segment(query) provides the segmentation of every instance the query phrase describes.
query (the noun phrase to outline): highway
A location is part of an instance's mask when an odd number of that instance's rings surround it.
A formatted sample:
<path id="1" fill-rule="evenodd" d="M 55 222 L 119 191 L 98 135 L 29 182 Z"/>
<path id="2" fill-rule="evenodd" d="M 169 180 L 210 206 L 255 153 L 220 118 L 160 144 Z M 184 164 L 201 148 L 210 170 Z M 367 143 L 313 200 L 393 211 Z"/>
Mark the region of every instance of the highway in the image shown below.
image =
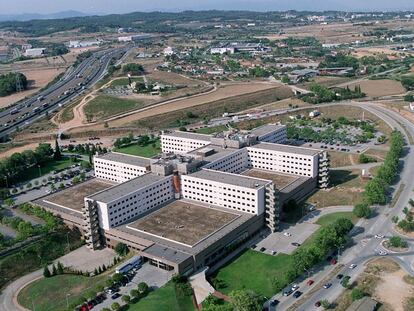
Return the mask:
<path id="1" fill-rule="evenodd" d="M 126 46 L 121 48 L 111 48 L 104 50 L 100 50 L 94 53 L 88 58 L 84 60 L 75 68 L 70 68 L 59 81 L 30 98 L 6 109 L 0 112 L 0 138 L 4 138 L 11 133 L 40 119 L 49 113 L 54 112 L 89 89 L 103 77 L 106 73 L 107 68 L 112 59 L 120 60 L 130 47 Z"/>
<path id="2" fill-rule="evenodd" d="M 315 306 L 315 303 L 325 299 L 332 302 L 341 295 L 344 289 L 336 277 L 338 273 L 351 276 L 350 283 L 356 280 L 360 274 L 364 271 L 364 264 L 373 258 L 379 257 L 378 252 L 384 249 L 382 245 L 383 240 L 387 238 L 398 234 L 394 229 L 394 225 L 391 220 L 393 216 L 397 216 L 402 219 L 402 210 L 407 204 L 409 199 L 413 197 L 412 190 L 414 187 L 414 154 L 413 145 L 410 145 L 408 135 L 414 136 L 414 125 L 397 113 L 369 102 L 362 103 L 351 103 L 351 105 L 362 107 L 381 118 L 392 127 L 402 132 L 406 137 L 406 153 L 402 159 L 403 165 L 398 182 L 393 188 L 397 190 L 402 182 L 405 187 L 401 192 L 396 203 L 392 209 L 389 205 L 383 206 L 378 206 L 374 208 L 374 217 L 366 220 L 361 220 L 358 225 L 353 231 L 351 235 L 351 245 L 340 257 L 338 261 L 343 267 L 332 276 L 322 282 L 327 282 L 332 283 L 331 287 L 326 289 L 321 286 L 321 281 L 328 276 L 328 272 L 334 269 L 328 269 L 310 277 L 316 281 L 312 287 L 305 285 L 306 280 L 301 283 L 299 290 L 305 293 L 299 299 L 295 299 L 291 296 L 287 297 L 281 297 L 280 293 L 272 298 L 280 301 L 279 305 L 275 308 L 271 306 L 270 310 L 317 310 L 322 309 Z M 409 250 L 405 253 L 394 253 L 390 252 L 386 257 L 390 257 L 396 261 L 406 273 L 414 275 L 414 243 L 413 239 L 406 239 L 409 244 Z M 384 239 L 374 237 L 378 234 L 384 236 Z M 357 264 L 355 268 L 351 269 L 350 264 Z M 319 285 L 320 289 L 316 289 Z"/>

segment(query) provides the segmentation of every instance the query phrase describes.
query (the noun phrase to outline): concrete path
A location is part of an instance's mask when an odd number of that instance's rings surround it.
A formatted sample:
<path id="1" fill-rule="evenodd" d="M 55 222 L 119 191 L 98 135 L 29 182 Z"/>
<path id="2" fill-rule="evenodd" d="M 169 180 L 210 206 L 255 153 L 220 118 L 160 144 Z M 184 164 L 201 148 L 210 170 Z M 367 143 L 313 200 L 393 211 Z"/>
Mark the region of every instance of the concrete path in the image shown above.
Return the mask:
<path id="1" fill-rule="evenodd" d="M 382 162 L 374 162 L 372 163 L 358 164 L 354 165 L 346 166 L 331 168 L 331 170 L 349 170 L 360 169 L 360 170 L 364 169 L 369 170 L 370 168 L 378 166 L 382 164 Z"/>
<path id="2" fill-rule="evenodd" d="M 192 275 L 189 279 L 191 285 L 194 291 L 197 303 L 198 304 L 200 305 L 209 295 L 214 293 L 216 291 L 206 279 L 206 277 L 205 273 L 208 268 L 207 268 L 202 271 L 196 274 Z"/>

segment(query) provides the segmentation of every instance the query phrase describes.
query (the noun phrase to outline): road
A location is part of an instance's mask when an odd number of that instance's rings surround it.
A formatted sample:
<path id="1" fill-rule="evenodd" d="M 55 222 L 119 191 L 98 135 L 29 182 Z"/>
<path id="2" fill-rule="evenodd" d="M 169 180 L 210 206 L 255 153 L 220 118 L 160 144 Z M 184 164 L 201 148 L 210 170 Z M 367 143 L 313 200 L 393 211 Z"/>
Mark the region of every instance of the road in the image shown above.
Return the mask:
<path id="1" fill-rule="evenodd" d="M 67 103 L 73 100 L 83 93 L 86 89 L 90 88 L 100 80 L 106 73 L 107 68 L 112 59 L 120 59 L 131 47 L 127 46 L 120 48 L 111 48 L 94 52 L 91 56 L 80 63 L 75 69 L 70 68 L 64 76 L 59 81 L 27 100 L 7 108 L 0 112 L 0 138 L 8 137 L 7 135 L 42 118 L 47 114 L 56 111 Z"/>
<path id="2" fill-rule="evenodd" d="M 300 286 L 305 298 L 296 300 L 292 297 L 282 297 L 279 295 L 272 297 L 281 301 L 276 310 L 286 310 L 290 308 L 295 310 L 317 310 L 314 303 L 325 299 L 331 302 L 340 296 L 344 289 L 335 277 L 338 272 L 350 276 L 352 281 L 356 279 L 364 269 L 364 264 L 371 259 L 378 257 L 377 252 L 382 249 L 382 239 L 375 238 L 376 233 L 389 237 L 395 235 L 394 226 L 391 220 L 393 216 L 402 217 L 402 209 L 406 206 L 408 201 L 412 196 L 412 190 L 414 187 L 414 153 L 413 146 L 409 144 L 409 140 L 407 138 L 406 155 L 402 158 L 403 166 L 398 183 L 393 187 L 398 190 L 400 184 L 404 183 L 405 185 L 394 207 L 390 209 L 389 205 L 376 207 L 374 211 L 375 216 L 370 219 L 360 222 L 351 236 L 352 240 L 352 246 L 347 249 L 340 257 L 339 264 L 343 264 L 344 268 L 340 269 L 328 280 L 332 285 L 329 289 L 325 289 L 319 284 L 315 284 L 312 288 L 317 286 L 322 287 L 308 296 L 306 292 L 311 288 L 301 283 Z M 414 136 L 414 125 L 404 118 L 395 112 L 371 103 L 366 102 L 364 103 L 351 103 L 351 105 L 362 107 L 381 118 L 394 128 L 399 130 L 405 135 L 409 134 Z M 403 254 L 390 253 L 387 257 L 393 258 L 402 268 L 405 272 L 414 275 L 414 243 L 413 239 L 407 239 L 409 243 L 409 251 Z M 334 269 L 331 268 L 312 276 L 317 282 L 323 279 Z M 357 264 L 356 269 L 349 269 L 351 263 Z M 296 301 L 298 304 L 293 308 L 291 307 Z"/>

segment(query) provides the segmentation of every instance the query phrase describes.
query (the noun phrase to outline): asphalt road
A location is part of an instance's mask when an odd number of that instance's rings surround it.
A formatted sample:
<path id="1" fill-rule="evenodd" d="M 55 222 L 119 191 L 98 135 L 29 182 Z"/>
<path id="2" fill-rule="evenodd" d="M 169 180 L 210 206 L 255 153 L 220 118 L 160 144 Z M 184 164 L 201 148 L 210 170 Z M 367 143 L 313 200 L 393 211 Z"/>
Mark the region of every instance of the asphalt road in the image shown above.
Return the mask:
<path id="1" fill-rule="evenodd" d="M 62 78 L 58 82 L 27 100 L 6 109 L 0 112 L 0 138 L 4 137 L 20 128 L 28 125 L 43 117 L 46 114 L 56 111 L 67 103 L 80 95 L 87 89 L 91 87 L 103 77 L 106 73 L 107 68 L 112 59 L 120 60 L 130 47 L 126 46 L 121 48 L 111 48 L 95 52 L 92 56 L 86 59 L 75 68 L 70 68 Z"/>
<path id="2" fill-rule="evenodd" d="M 384 206 L 375 208 L 375 216 L 370 219 L 362 221 L 355 229 L 352 238 L 352 246 L 347 249 L 341 256 L 339 261 L 344 267 L 336 273 L 328 282 L 333 283 L 329 290 L 320 286 L 324 284 L 314 284 L 321 288 L 305 299 L 295 299 L 291 296 L 287 297 L 281 297 L 278 295 L 273 297 L 281 301 L 275 310 L 286 310 L 296 302 L 302 302 L 293 309 L 298 310 L 316 310 L 320 309 L 314 306 L 316 302 L 326 299 L 331 302 L 340 296 L 344 289 L 335 275 L 338 273 L 351 276 L 351 281 L 355 280 L 364 269 L 364 265 L 368 260 L 378 257 L 378 251 L 384 248 L 381 245 L 382 239 L 375 238 L 376 233 L 389 237 L 397 234 L 394 230 L 394 225 L 390 219 L 394 216 L 402 217 L 402 209 L 406 206 L 408 201 L 412 196 L 412 190 L 414 186 L 414 153 L 413 146 L 409 144 L 408 139 L 406 139 L 407 143 L 406 150 L 406 154 L 402 160 L 403 166 L 398 183 L 393 187 L 398 190 L 400 183 L 404 183 L 405 187 L 401 193 L 394 207 Z M 391 126 L 399 130 L 406 136 L 406 131 L 414 136 L 414 125 L 398 114 L 385 108 L 376 105 L 372 103 L 351 103 L 351 105 L 360 106 L 377 115 Z M 403 254 L 389 253 L 387 257 L 393 258 L 402 268 L 405 272 L 414 275 L 414 243 L 413 239 L 406 239 L 409 243 L 409 251 Z M 332 267 L 311 277 L 319 281 L 323 279 L 323 275 L 327 276 L 333 269 Z M 300 290 L 304 292 L 304 297 L 310 288 L 301 284 Z M 350 264 L 355 264 L 358 266 L 353 269 L 349 268 Z"/>

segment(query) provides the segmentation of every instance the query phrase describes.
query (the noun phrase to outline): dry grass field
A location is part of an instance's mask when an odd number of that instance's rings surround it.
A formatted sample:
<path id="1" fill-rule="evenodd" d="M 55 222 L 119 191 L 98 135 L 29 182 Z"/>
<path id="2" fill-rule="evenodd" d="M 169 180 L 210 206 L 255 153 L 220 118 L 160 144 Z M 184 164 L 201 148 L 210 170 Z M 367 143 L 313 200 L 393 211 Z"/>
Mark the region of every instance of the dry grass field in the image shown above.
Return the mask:
<path id="1" fill-rule="evenodd" d="M 353 84 L 349 84 L 349 87 L 352 89 L 354 86 L 359 85 L 361 86 L 361 90 L 369 97 L 377 97 L 402 94 L 406 93 L 406 91 L 399 81 L 392 80 L 386 79 L 381 80 L 367 80 L 363 81 Z"/>
<path id="2" fill-rule="evenodd" d="M 49 68 L 42 69 L 36 69 L 32 70 L 28 69 L 20 71 L 25 74 L 30 84 L 28 89 L 22 92 L 17 93 L 4 97 L 0 97 L 0 108 L 6 107 L 12 104 L 29 96 L 38 91 L 45 86 L 57 76 L 66 70 L 63 68 L 55 68 L 57 69 Z"/>

